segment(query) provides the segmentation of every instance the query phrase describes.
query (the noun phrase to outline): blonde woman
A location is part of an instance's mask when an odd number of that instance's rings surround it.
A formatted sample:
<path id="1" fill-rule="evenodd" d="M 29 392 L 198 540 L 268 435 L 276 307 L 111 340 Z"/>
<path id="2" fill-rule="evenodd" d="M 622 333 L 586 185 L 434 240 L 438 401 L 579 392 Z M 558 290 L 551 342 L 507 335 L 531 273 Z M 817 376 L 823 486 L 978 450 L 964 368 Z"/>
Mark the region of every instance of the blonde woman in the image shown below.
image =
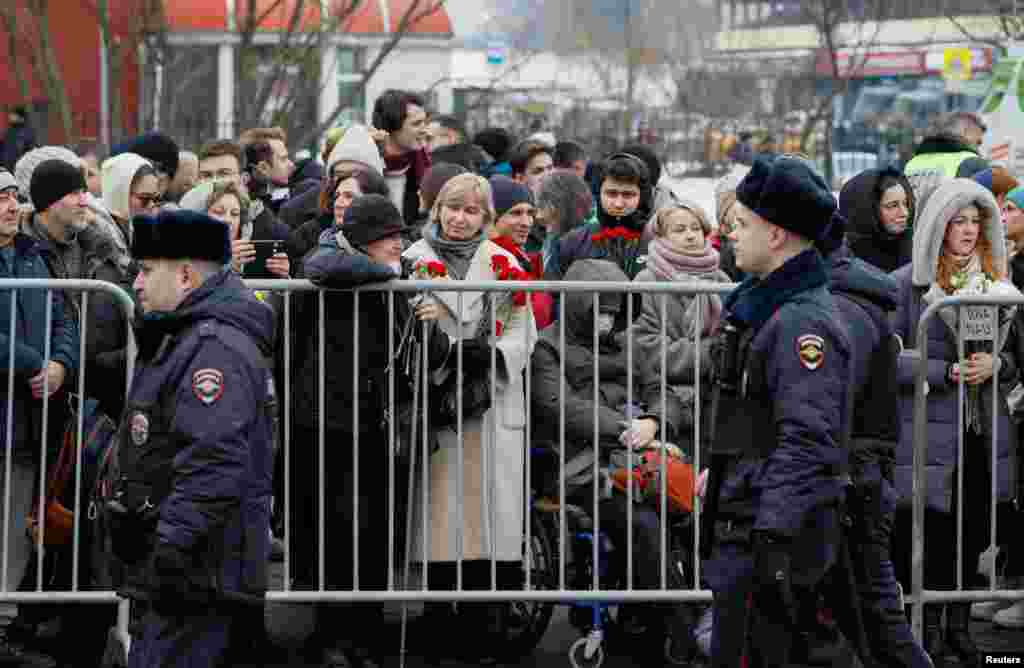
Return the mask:
<path id="1" fill-rule="evenodd" d="M 673 390 L 665 395 L 669 405 L 665 409 L 670 425 L 682 427 L 682 433 L 673 433 L 668 438 L 681 446 L 692 443 L 693 408 L 696 356 L 696 329 L 699 319 L 702 348 L 702 370 L 710 369 L 710 342 L 718 330 L 722 314 L 722 298 L 716 294 L 703 295 L 673 294 L 665 296 L 665 323 L 662 329 L 662 296 L 653 292 L 642 295 L 642 311 L 635 324 L 636 359 L 647 402 L 657 407 L 661 402 L 662 332 L 666 335 L 666 382 Z M 649 246 L 646 268 L 637 275 L 633 282 L 700 282 L 729 283 L 730 279 L 720 267 L 719 253 L 710 244 L 711 225 L 706 213 L 697 203 L 685 201 L 677 205 L 660 209 L 652 222 L 654 237 Z"/>
<path id="2" fill-rule="evenodd" d="M 440 330 L 454 342 L 446 368 L 430 378 L 438 386 L 456 372 L 456 341 L 462 339 L 464 392 L 490 392 L 489 381 L 482 387 L 464 383 L 474 369 L 491 369 L 491 346 L 496 347 L 495 395 L 483 415 L 465 415 L 462 432 L 464 438 L 461 461 L 457 427 L 440 428 L 435 435 L 440 448 L 430 456 L 428 526 L 421 526 L 422 507 L 412 514 L 413 561 L 421 561 L 425 541 L 431 588 L 454 588 L 458 546 L 458 506 L 462 504 L 462 552 L 465 589 L 489 588 L 491 556 L 498 562 L 498 588 L 517 587 L 522 558 L 525 495 L 525 403 L 523 373 L 538 334 L 527 299 L 518 305 L 508 293 L 464 292 L 459 309 L 459 293 L 437 289 L 415 306 L 418 319 L 437 321 Z M 485 229 L 495 218 L 491 188 L 485 179 L 469 173 L 452 177 L 439 192 L 421 239 L 402 254 L 407 265 L 444 264 L 446 280 L 489 281 L 501 279 L 501 266 L 523 271 L 512 254 L 486 238 Z M 476 642 L 476 659 L 493 658 L 497 635 L 503 630 L 503 604 L 460 605 L 464 633 Z M 438 634 L 449 632 L 450 607 L 436 606 L 429 613 Z M 458 467 L 462 467 L 462 499 L 458 498 Z M 418 490 L 413 504 L 421 505 L 423 490 Z M 491 330 L 492 315 L 498 320 L 497 335 Z M 445 644 L 435 639 L 436 648 Z"/>

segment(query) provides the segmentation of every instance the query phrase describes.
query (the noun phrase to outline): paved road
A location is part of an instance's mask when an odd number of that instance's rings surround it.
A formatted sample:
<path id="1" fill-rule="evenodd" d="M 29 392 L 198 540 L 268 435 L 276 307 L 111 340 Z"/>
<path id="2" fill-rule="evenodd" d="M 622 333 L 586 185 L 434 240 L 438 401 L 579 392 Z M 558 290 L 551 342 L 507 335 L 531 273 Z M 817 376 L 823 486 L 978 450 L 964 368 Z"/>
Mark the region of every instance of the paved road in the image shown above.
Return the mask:
<path id="1" fill-rule="evenodd" d="M 567 656 L 567 650 L 578 637 L 577 632 L 568 623 L 567 611 L 564 607 L 556 610 L 551 626 L 536 651 L 513 666 L 524 668 L 566 668 L 570 666 Z M 1009 631 L 998 629 L 987 623 L 975 623 L 972 628 L 980 648 L 988 653 L 1016 652 L 1024 656 L 1024 631 Z M 400 611 L 397 606 L 388 610 L 388 626 L 386 634 L 394 644 L 395 652 L 386 664 L 386 668 L 398 668 L 398 647 Z M 409 652 L 405 664 L 409 668 L 429 668 L 420 655 L 423 640 L 410 636 Z M 636 660 L 627 656 L 608 656 L 602 668 L 631 668 L 638 665 Z M 281 666 L 299 667 L 314 666 L 293 655 L 290 660 L 284 656 L 275 658 L 275 664 Z M 445 668 L 478 668 L 478 663 L 446 663 Z M 419 605 L 410 605 L 410 620 L 418 615 Z M 694 663 L 693 667 L 698 668 L 704 664 Z M 846 665 L 842 661 L 832 665 Z M 644 668 L 654 668 L 648 664 Z"/>

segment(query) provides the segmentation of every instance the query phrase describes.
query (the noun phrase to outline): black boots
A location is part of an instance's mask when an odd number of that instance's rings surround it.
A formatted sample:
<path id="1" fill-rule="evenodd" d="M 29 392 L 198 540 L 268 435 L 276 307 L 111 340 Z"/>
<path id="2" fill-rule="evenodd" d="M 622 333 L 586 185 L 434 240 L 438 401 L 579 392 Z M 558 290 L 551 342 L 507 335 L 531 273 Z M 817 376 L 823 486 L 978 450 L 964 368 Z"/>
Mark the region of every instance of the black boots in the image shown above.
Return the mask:
<path id="1" fill-rule="evenodd" d="M 952 653 L 959 657 L 962 664 L 971 666 L 979 664 L 979 651 L 970 633 L 969 625 L 970 621 L 970 603 L 951 603 L 946 606 L 947 616 L 947 629 L 946 640 Z"/>

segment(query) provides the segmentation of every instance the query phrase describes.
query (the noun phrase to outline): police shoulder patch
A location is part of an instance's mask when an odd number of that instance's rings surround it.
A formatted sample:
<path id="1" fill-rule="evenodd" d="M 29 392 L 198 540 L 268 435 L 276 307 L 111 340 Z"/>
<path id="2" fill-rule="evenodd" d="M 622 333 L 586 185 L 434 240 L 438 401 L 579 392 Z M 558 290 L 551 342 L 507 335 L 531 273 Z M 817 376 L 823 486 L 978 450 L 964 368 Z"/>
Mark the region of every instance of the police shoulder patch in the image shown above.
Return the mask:
<path id="1" fill-rule="evenodd" d="M 808 334 L 797 337 L 797 350 L 798 356 L 802 365 L 809 370 L 813 371 L 821 367 L 825 358 L 824 339 L 820 336 Z"/>
<path id="2" fill-rule="evenodd" d="M 224 375 L 220 370 L 212 368 L 198 369 L 193 375 L 192 380 L 192 389 L 195 396 L 205 405 L 211 405 L 217 401 L 223 394 L 224 390 Z"/>
<path id="3" fill-rule="evenodd" d="M 137 446 L 143 446 L 149 439 L 150 425 L 148 417 L 144 412 L 138 411 L 130 416 L 129 425 L 129 432 L 133 444 Z"/>

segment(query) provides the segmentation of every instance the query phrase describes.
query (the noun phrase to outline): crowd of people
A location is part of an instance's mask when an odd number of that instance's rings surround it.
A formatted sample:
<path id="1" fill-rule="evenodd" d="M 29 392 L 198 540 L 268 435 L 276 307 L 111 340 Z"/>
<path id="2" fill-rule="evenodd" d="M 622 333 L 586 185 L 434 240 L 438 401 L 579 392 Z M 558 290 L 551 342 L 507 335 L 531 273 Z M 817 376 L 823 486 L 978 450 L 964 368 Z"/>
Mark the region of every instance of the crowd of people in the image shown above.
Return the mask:
<path id="1" fill-rule="evenodd" d="M 192 566 L 218 596 L 258 598 L 267 583 L 253 583 L 288 528 L 291 589 L 385 589 L 391 565 L 410 557 L 434 590 L 491 588 L 510 589 L 522 588 L 527 495 L 557 493 L 559 466 L 527 455 L 566 447 L 564 476 L 570 500 L 588 508 L 594 469 L 621 465 L 619 454 L 671 443 L 687 462 L 696 454 L 694 416 L 709 409 L 718 341 L 740 322 L 755 333 L 746 340 L 764 395 L 778 400 L 746 417 L 777 420 L 780 444 L 773 476 L 737 464 L 710 489 L 730 510 L 708 571 L 718 640 L 703 648 L 719 666 L 744 645 L 724 647 L 738 571 L 714 567 L 724 555 L 754 568 L 798 536 L 784 526 L 807 503 L 802 522 L 829 523 L 812 509 L 837 493 L 827 481 L 797 499 L 779 496 L 789 474 L 815 476 L 840 465 L 838 452 L 855 441 L 854 485 L 872 490 L 870 518 L 851 551 L 870 573 L 859 583 L 870 652 L 900 665 L 928 665 L 909 632 L 895 583 L 909 587 L 913 388 L 918 366 L 911 356 L 885 356 L 889 337 L 913 349 L 921 313 L 935 299 L 971 291 L 1017 296 L 1024 281 L 1016 246 L 1024 236 L 1024 190 L 1012 175 L 977 156 L 977 117 L 960 114 L 947 118 L 908 164 L 864 171 L 834 194 L 800 155 L 746 159 L 715 185 L 715 212 L 675 194 L 651 148 L 637 142 L 597 157 L 579 143 L 542 134 L 517 140 L 501 127 L 470 135 L 454 116 L 432 115 L 416 94 L 391 90 L 376 100 L 371 125 L 351 124 L 328 132 L 319 155 L 294 162 L 280 128 L 256 128 L 188 150 L 156 131 L 111 148 L 47 146 L 26 150 L 0 178 L 0 278 L 96 279 L 118 285 L 135 297 L 142 379 L 203 320 L 220 322 L 225 350 L 250 350 L 260 363 L 240 368 L 209 354 L 185 383 L 200 406 L 218 406 L 229 425 L 236 414 L 220 403 L 226 383 L 267 368 L 274 402 L 289 388 L 290 433 L 274 408 L 270 438 L 241 463 L 225 445 L 192 462 L 178 456 L 163 469 L 195 504 L 158 503 L 156 558 L 135 556 L 142 583 Z M 157 384 L 126 391 L 130 325 L 111 294 L 42 291 L 0 292 L 0 366 L 14 370 L 14 394 L 0 388 L 0 432 L 13 446 L 6 581 L 15 588 L 31 569 L 44 569 L 53 587 L 67 587 L 70 569 L 58 549 L 39 564 L 23 529 L 40 479 L 39 440 L 45 414 L 55 457 L 79 373 L 96 410 L 123 424 L 118 438 L 129 442 L 208 442 L 191 405 L 170 410 Z M 929 327 L 926 541 L 964 545 L 960 574 L 955 552 L 931 550 L 924 564 L 926 589 L 983 586 L 979 556 L 997 552 L 1002 587 L 1024 566 L 1015 548 L 1017 408 L 1024 357 L 1024 310 L 1000 306 L 996 340 L 958 352 L 959 311 L 945 308 Z M 511 608 L 504 603 L 428 603 L 418 624 L 433 662 L 452 654 L 486 663 L 499 662 Z M 326 665 L 377 666 L 391 653 L 381 638 L 382 605 L 320 605 L 308 649 Z M 0 660 L 50 666 L 37 636 L 55 618 L 76 629 L 92 624 L 96 647 L 76 648 L 75 661 L 96 665 L 113 618 L 7 605 L 0 609 Z M 615 546 L 633 542 L 635 588 L 658 588 L 661 531 L 655 506 L 630 506 L 625 495 L 609 492 L 600 501 L 601 526 Z M 977 655 L 968 627 L 971 615 L 1024 629 L 1024 603 L 926 605 L 924 649 L 932 657 Z M 742 284 L 733 295 L 563 292 L 453 292 L 454 281 L 540 281 Z M 292 293 L 287 317 L 282 292 L 242 290 L 236 279 L 307 279 L 327 293 Z M 133 665 L 154 665 L 179 649 L 148 619 Z M 88 586 L 132 584 L 100 555 L 89 561 Z M 437 281 L 422 293 L 347 290 L 402 279 Z M 188 552 L 209 544 L 211 530 L 230 533 L 214 563 Z M 633 608 L 638 628 L 665 625 L 664 606 Z M 410 500 L 404 468 L 422 446 L 428 450 Z M 989 497 L 994 475 L 999 514 L 997 546 L 989 546 Z M 273 513 L 261 511 L 265 467 L 272 467 Z M 788 449 L 801 443 L 822 459 L 810 465 Z M 785 420 L 808 423 L 807 433 L 786 433 Z M 239 330 L 256 341 L 250 348 L 228 340 Z M 752 513 L 758 518 L 740 539 L 733 535 Z M 231 512 L 240 499 L 256 505 L 248 512 Z M 168 270 L 156 260 L 194 260 Z M 995 425 L 996 470 L 988 463 Z M 196 644 L 222 651 L 212 635 Z M 291 443 L 286 475 L 282 443 Z"/>

